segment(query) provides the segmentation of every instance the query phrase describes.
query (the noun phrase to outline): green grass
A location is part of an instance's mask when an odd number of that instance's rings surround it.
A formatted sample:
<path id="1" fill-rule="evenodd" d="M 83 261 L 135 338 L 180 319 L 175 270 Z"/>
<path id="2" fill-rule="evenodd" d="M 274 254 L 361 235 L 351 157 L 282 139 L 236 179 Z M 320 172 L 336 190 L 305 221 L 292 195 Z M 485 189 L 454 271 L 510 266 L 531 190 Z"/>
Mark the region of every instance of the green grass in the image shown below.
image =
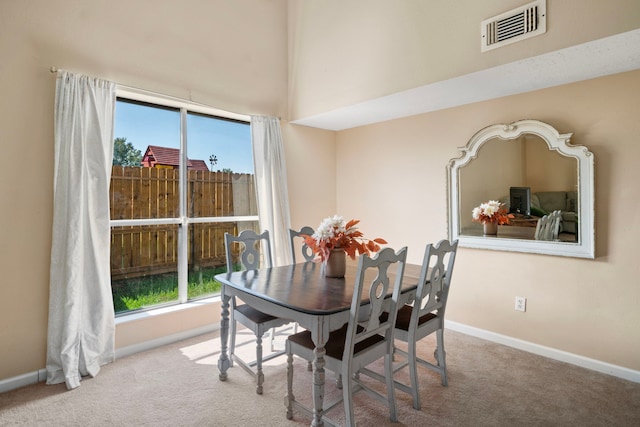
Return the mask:
<path id="1" fill-rule="evenodd" d="M 174 302 L 178 300 L 177 277 L 177 272 L 117 281 L 112 282 L 114 308 L 116 313 L 120 313 L 160 304 Z M 214 275 L 226 272 L 226 266 L 204 269 L 198 272 L 190 272 L 188 278 L 188 293 L 189 299 L 197 298 L 218 293 L 221 287 L 220 283 L 214 279 Z"/>

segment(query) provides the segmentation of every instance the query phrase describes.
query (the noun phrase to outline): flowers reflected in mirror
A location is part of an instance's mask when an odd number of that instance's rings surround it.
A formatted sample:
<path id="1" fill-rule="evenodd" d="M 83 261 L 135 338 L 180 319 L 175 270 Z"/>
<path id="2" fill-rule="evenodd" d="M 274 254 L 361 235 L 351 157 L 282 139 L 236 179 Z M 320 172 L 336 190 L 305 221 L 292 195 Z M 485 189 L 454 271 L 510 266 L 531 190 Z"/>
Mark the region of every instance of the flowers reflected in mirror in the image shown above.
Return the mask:
<path id="1" fill-rule="evenodd" d="M 509 220 L 514 218 L 513 214 L 509 213 L 504 204 L 494 200 L 482 203 L 480 206 L 476 207 L 472 210 L 472 217 L 474 222 L 478 222 L 482 224 L 487 224 L 494 223 L 498 225 L 504 225 L 509 224 Z"/>

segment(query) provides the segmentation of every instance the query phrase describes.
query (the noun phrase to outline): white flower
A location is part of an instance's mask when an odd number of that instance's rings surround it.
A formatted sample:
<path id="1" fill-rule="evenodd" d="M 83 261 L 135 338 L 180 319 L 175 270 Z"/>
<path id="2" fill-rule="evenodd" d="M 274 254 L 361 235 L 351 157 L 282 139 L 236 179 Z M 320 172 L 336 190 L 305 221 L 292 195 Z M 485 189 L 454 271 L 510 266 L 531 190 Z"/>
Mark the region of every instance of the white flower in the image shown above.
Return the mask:
<path id="1" fill-rule="evenodd" d="M 508 224 L 510 216 L 506 211 L 503 204 L 498 201 L 490 200 L 490 201 L 482 203 L 477 207 L 472 210 L 472 215 L 473 221 L 484 223 L 489 223 Z"/>
<path id="2" fill-rule="evenodd" d="M 472 211 L 472 216 L 474 220 L 478 220 L 480 217 L 481 212 L 482 214 L 482 208 L 480 207 L 475 207 Z"/>
<path id="3" fill-rule="evenodd" d="M 491 200 L 489 201 L 481 204 L 477 213 L 478 215 L 483 214 L 487 216 L 491 217 L 500 210 L 501 204 L 497 201 Z M 475 210 L 474 208 L 474 219 L 475 217 Z"/>
<path id="4" fill-rule="evenodd" d="M 340 233 L 344 233 L 345 231 L 346 222 L 342 216 L 334 215 L 333 217 L 329 217 L 324 219 L 318 227 L 312 237 L 316 239 L 317 242 L 330 240 L 331 238 L 335 237 Z"/>
<path id="5" fill-rule="evenodd" d="M 337 231 L 335 232 L 344 232 L 345 230 L 346 223 L 343 217 L 341 216 L 335 215 L 331 218 L 327 218 L 330 222 L 332 227 Z"/>
<path id="6" fill-rule="evenodd" d="M 493 215 L 496 211 L 495 207 L 487 203 L 488 204 L 482 204 L 481 207 L 485 215 L 489 216 L 493 216 Z"/>

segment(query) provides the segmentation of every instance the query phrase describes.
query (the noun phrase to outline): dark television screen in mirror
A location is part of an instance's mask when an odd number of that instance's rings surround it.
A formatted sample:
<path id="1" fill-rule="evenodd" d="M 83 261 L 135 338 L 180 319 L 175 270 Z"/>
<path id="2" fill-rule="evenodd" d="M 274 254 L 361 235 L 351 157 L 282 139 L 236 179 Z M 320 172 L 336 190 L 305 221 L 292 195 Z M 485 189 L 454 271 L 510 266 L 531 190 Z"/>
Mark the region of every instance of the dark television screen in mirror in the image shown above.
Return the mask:
<path id="1" fill-rule="evenodd" d="M 510 187 L 510 213 L 520 214 L 528 216 L 531 214 L 531 192 L 530 187 Z"/>

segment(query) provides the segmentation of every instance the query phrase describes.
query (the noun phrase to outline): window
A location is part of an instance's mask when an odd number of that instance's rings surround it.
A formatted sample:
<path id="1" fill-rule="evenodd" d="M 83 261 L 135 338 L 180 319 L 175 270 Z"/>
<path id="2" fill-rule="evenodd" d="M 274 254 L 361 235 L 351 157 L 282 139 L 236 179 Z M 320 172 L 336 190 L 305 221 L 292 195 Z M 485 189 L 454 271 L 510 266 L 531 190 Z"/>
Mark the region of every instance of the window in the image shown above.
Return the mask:
<path id="1" fill-rule="evenodd" d="M 258 230 L 258 222 L 249 118 L 179 101 L 126 92 L 118 92 L 115 114 L 114 139 L 114 156 L 110 192 L 111 224 L 111 269 L 114 304 L 117 314 L 164 304 L 182 303 L 192 299 L 210 296 L 219 292 L 219 284 L 213 279 L 213 275 L 226 271 L 224 240 L 224 232 L 236 233 L 247 228 Z"/>

